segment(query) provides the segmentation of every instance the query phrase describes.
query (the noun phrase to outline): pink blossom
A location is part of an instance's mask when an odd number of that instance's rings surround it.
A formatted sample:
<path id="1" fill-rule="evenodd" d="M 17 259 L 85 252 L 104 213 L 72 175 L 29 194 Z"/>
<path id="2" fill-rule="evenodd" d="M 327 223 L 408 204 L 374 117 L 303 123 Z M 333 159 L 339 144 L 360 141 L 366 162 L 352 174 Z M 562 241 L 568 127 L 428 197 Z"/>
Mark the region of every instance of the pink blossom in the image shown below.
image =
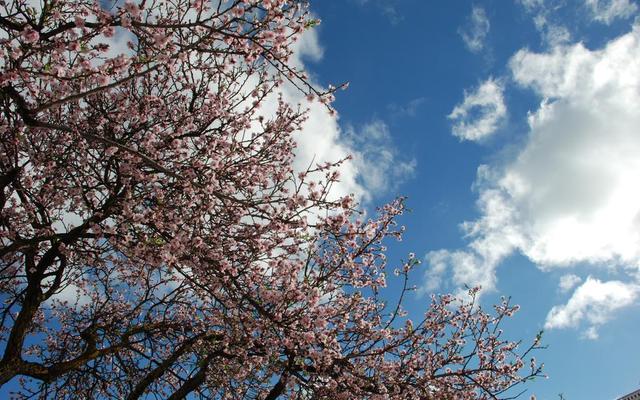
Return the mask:
<path id="1" fill-rule="evenodd" d="M 81 28 L 85 27 L 85 21 L 84 17 L 80 15 L 76 15 L 74 18 L 75 25 L 80 28 Z"/>
<path id="2" fill-rule="evenodd" d="M 21 35 L 23 39 L 26 43 L 34 43 L 38 41 L 40 37 L 39 33 L 32 28 L 31 26 L 28 26 L 23 29 Z"/>
<path id="3" fill-rule="evenodd" d="M 234 17 L 239 18 L 243 16 L 245 12 L 245 10 L 243 7 L 239 6 L 232 8 L 232 15 L 233 13 Z"/>
<path id="4" fill-rule="evenodd" d="M 154 44 L 159 48 L 163 48 L 167 46 L 168 42 L 172 39 L 168 36 L 163 33 L 157 33 L 153 35 Z"/>
<path id="5" fill-rule="evenodd" d="M 124 9 L 129 13 L 132 18 L 137 19 L 140 17 L 141 11 L 138 5 L 130 1 L 126 1 L 124 5 Z"/>

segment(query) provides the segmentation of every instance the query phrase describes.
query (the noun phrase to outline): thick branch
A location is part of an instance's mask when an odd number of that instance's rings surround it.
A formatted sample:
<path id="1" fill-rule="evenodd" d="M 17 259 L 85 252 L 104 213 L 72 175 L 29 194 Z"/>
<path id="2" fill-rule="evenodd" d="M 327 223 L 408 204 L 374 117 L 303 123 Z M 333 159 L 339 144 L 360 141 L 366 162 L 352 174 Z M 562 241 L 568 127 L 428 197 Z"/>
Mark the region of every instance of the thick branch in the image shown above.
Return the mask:
<path id="1" fill-rule="evenodd" d="M 200 337 L 199 335 L 184 342 L 174 353 L 161 363 L 143 378 L 137 384 L 127 397 L 127 400 L 134 400 L 140 398 L 148 387 L 157 379 L 161 376 L 183 355 L 190 350 L 193 345 Z"/>
<path id="2" fill-rule="evenodd" d="M 186 398 L 189 394 L 195 390 L 204 383 L 209 364 L 209 358 L 207 358 L 198 372 L 190 378 L 184 382 L 182 386 L 167 399 L 170 400 L 181 400 Z"/>
<path id="3" fill-rule="evenodd" d="M 8 340 L 7 340 L 4 354 L 0 363 L 0 386 L 7 382 L 17 375 L 16 364 L 21 359 L 21 355 L 25 338 L 30 326 L 42 300 L 42 290 L 40 284 L 40 280 L 36 278 L 31 278 L 25 291 L 24 299 L 21 309 L 11 330 Z M 30 270 L 35 267 L 32 253 L 25 254 L 26 264 L 26 269 Z"/>

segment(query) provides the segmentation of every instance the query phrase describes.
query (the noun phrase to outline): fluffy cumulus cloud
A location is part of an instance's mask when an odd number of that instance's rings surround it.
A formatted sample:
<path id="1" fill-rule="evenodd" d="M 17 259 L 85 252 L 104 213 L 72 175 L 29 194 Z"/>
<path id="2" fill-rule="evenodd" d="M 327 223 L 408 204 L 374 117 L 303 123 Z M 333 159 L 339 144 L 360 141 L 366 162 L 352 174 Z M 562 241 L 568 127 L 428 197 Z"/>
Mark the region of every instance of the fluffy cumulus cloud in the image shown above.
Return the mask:
<path id="1" fill-rule="evenodd" d="M 565 305 L 553 307 L 548 314 L 545 323 L 545 329 L 577 327 L 584 321 L 590 325 L 584 332 L 584 336 L 590 339 L 598 339 L 597 327 L 610 319 L 613 312 L 634 302 L 638 296 L 639 285 L 617 281 L 609 281 L 605 282 L 589 277 L 582 285 L 578 287 Z"/>
<path id="2" fill-rule="evenodd" d="M 507 108 L 505 104 L 503 92 L 504 88 L 502 83 L 498 80 L 490 78 L 482 83 L 474 90 L 469 92 L 465 90 L 464 100 L 454 108 L 448 117 L 453 123 L 452 129 L 452 133 L 462 140 L 478 141 L 486 138 L 493 134 L 504 120 L 507 114 Z"/>
<path id="3" fill-rule="evenodd" d="M 485 41 L 490 29 L 490 22 L 484 9 L 478 6 L 473 6 L 471 14 L 465 26 L 461 27 L 458 31 L 468 49 L 474 53 L 479 53 L 485 46 Z"/>
<path id="4" fill-rule="evenodd" d="M 603 315 L 633 303 L 637 296 L 635 288 L 640 268 L 640 88 L 640 27 L 636 26 L 632 31 L 610 42 L 603 49 L 591 50 L 581 45 L 557 46 L 545 54 L 522 50 L 512 57 L 510 67 L 514 82 L 523 88 L 532 90 L 542 98 L 539 108 L 529 114 L 530 131 L 520 151 L 502 165 L 480 166 L 476 185 L 479 195 L 478 206 L 481 216 L 475 221 L 466 222 L 462 226 L 470 241 L 468 248 L 456 251 L 439 250 L 426 255 L 432 267 L 427 274 L 427 279 L 446 284 L 483 284 L 486 289 L 495 288 L 495 268 L 510 254 L 519 251 L 544 270 L 584 263 L 616 268 L 626 277 L 625 282 L 605 282 L 589 279 L 578 288 L 566 305 L 557 306 L 550 314 L 547 323 L 548 328 L 572 327 L 584 321 L 592 325 L 586 336 L 595 337 L 595 326 L 605 321 Z M 610 293 L 624 291 L 618 296 Z"/>

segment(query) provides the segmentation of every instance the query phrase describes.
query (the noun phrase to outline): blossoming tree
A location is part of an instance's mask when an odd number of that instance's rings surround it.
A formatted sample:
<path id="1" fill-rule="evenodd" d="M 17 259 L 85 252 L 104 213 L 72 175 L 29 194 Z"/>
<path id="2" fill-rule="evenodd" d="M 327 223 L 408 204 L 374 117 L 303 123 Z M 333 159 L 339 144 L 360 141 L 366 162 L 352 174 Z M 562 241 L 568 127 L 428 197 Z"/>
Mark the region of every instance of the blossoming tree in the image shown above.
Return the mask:
<path id="1" fill-rule="evenodd" d="M 294 40 L 317 22 L 309 17 L 304 2 L 292 0 L 236 0 L 232 1 L 144 0 L 112 4 L 85 0 L 3 0 L 0 4 L 0 344 L 0 385 L 13 388 L 18 398 L 121 399 L 159 398 L 264 399 L 496 399 L 516 384 L 541 373 L 536 365 L 523 369 L 523 357 L 539 343 L 523 348 L 502 338 L 498 325 L 516 309 L 505 301 L 489 314 L 473 304 L 456 304 L 450 296 L 435 297 L 421 320 L 413 322 L 403 316 L 401 306 L 409 272 L 417 263 L 413 257 L 396 271 L 405 287 L 396 306 L 382 300 L 380 293 L 385 284 L 384 240 L 401 233 L 394 221 L 404 208 L 400 199 L 380 209 L 378 217 L 361 221 L 352 197 L 332 198 L 329 187 L 339 179 L 340 162 L 312 166 L 304 172 L 292 169 L 296 135 L 305 119 L 305 112 L 276 96 L 281 85 L 291 85 L 330 108 L 334 89 L 320 92 L 290 60 Z M 278 104 L 274 115 L 265 115 L 258 109 L 267 98 Z"/>

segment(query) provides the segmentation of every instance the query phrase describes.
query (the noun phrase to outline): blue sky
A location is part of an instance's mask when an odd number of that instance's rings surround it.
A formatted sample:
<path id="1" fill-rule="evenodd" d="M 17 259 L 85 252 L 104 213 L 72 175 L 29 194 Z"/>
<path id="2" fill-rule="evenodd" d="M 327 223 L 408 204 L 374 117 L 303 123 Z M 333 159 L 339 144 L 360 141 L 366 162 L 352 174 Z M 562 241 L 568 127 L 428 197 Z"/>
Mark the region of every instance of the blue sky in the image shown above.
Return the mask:
<path id="1" fill-rule="evenodd" d="M 513 338 L 531 339 L 542 328 L 548 349 L 538 354 L 550 378 L 536 381 L 526 387 L 540 399 L 557 399 L 560 392 L 569 400 L 612 399 L 640 387 L 640 348 L 637 336 L 640 319 L 640 160 L 640 84 L 640 5 L 634 0 L 504 0 L 437 2 L 418 0 L 346 0 L 313 2 L 313 11 L 322 21 L 303 51 L 305 66 L 320 84 L 351 82 L 348 90 L 340 92 L 335 103 L 339 116 L 337 121 L 310 118 L 310 131 L 328 131 L 327 154 L 353 151 L 357 160 L 346 170 L 346 180 L 355 179 L 367 206 L 381 204 L 397 195 L 407 195 L 410 212 L 401 220 L 408 230 L 404 240 L 390 247 L 389 260 L 398 260 L 411 251 L 424 257 L 423 269 L 413 276 L 420 292 L 456 292 L 464 283 L 484 285 L 483 303 L 490 304 L 505 294 L 523 307 L 507 328 Z M 414 296 L 406 306 L 416 314 L 427 305 L 426 297 Z"/>

